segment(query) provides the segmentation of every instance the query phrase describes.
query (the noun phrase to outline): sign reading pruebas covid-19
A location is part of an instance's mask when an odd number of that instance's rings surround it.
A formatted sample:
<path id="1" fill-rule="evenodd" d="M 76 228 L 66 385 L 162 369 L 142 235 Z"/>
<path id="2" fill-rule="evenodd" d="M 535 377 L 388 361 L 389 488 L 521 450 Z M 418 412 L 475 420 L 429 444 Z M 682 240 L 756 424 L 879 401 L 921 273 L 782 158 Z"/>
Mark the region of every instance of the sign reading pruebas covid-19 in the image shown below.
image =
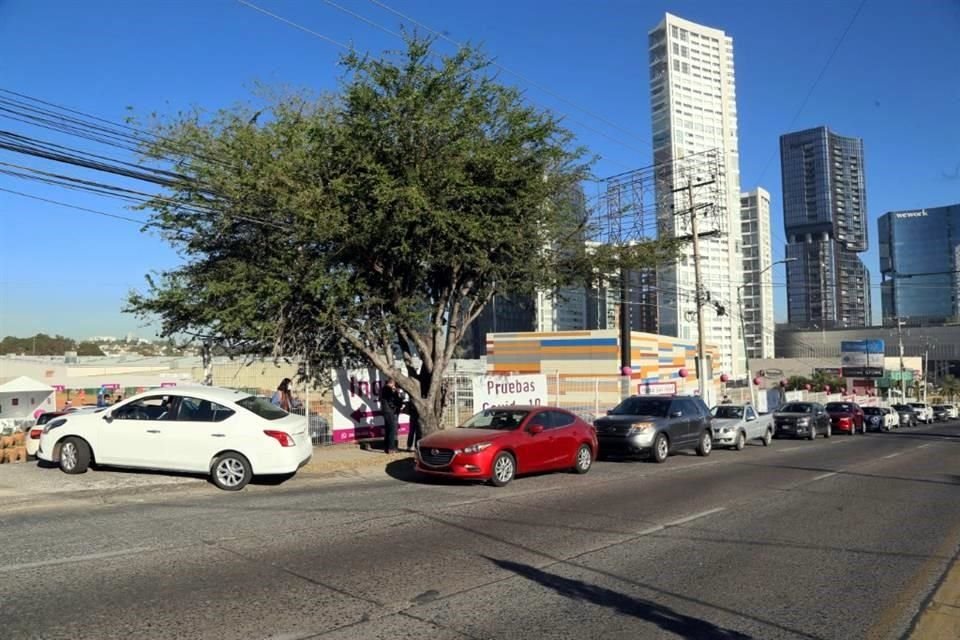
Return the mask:
<path id="1" fill-rule="evenodd" d="M 503 375 L 483 376 L 474 380 L 473 389 L 473 401 L 475 411 L 481 411 L 493 406 L 528 405 L 538 406 L 547 404 L 548 398 L 546 376 L 541 374 L 530 375 Z"/>

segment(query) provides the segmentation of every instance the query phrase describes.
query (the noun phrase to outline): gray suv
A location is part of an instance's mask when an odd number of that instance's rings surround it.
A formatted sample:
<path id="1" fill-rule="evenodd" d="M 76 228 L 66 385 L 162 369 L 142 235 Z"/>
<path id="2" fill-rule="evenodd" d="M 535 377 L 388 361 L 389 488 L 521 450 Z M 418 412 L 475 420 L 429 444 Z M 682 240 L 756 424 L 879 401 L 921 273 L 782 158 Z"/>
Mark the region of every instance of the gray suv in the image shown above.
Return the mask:
<path id="1" fill-rule="evenodd" d="M 712 448 L 711 414 L 703 401 L 698 396 L 633 396 L 624 400 L 606 416 L 595 420 L 600 455 L 619 454 L 648 456 L 656 462 L 664 462 L 670 453 L 683 449 L 694 449 L 699 456 L 708 456 Z"/>

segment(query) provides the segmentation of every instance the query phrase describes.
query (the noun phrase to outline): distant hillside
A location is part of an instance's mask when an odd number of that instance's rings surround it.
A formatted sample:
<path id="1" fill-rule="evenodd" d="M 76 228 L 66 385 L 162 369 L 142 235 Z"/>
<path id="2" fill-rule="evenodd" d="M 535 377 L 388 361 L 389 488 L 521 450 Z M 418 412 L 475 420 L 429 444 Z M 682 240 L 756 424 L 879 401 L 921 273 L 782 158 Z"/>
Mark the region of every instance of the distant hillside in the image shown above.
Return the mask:
<path id="1" fill-rule="evenodd" d="M 51 336 L 39 332 L 36 336 L 20 338 L 21 337 L 7 336 L 0 342 L 0 355 L 18 354 L 52 356 L 61 356 L 66 352 L 76 352 L 80 356 L 101 356 L 105 355 L 98 345 L 91 342 L 79 342 L 59 335 Z"/>

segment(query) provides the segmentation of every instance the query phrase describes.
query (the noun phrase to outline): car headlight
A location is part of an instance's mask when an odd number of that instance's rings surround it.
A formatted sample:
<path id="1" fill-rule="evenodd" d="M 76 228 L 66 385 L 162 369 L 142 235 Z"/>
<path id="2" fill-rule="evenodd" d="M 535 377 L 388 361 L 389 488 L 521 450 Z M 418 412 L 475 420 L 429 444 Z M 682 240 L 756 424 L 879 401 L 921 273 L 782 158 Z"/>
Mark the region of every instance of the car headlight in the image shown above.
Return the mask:
<path id="1" fill-rule="evenodd" d="M 807 418 L 801 418 L 797 420 L 797 424 L 800 426 L 808 426 L 811 419 Z"/>
<path id="2" fill-rule="evenodd" d="M 59 418 L 52 421 L 45 425 L 43 429 L 44 434 L 48 433 L 53 429 L 62 426 L 67 423 L 67 419 L 63 418 Z"/>
<path id="3" fill-rule="evenodd" d="M 461 453 L 466 454 L 475 454 L 480 452 L 490 447 L 493 444 L 489 442 L 484 442 L 471 445 L 466 447 L 461 450 Z"/>
<path id="4" fill-rule="evenodd" d="M 655 427 L 654 423 L 650 422 L 638 422 L 632 424 L 630 429 L 627 435 L 636 435 L 646 433 L 653 431 Z"/>

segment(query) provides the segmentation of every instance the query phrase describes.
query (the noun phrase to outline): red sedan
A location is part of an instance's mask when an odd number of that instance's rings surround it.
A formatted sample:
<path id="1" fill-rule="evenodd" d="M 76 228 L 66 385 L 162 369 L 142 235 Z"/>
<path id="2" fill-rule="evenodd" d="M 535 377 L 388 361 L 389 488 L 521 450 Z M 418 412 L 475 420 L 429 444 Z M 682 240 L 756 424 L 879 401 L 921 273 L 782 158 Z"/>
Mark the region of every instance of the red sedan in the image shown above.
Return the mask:
<path id="1" fill-rule="evenodd" d="M 830 402 L 825 405 L 825 410 L 829 414 L 833 430 L 845 432 L 851 435 L 855 435 L 858 431 L 862 433 L 866 433 L 865 420 L 865 416 L 862 409 L 858 404 L 851 402 Z"/>
<path id="2" fill-rule="evenodd" d="M 420 440 L 416 452 L 416 468 L 419 473 L 448 478 L 487 480 L 497 487 L 507 485 L 518 474 L 567 469 L 582 474 L 588 472 L 596 456 L 598 448 L 596 432 L 592 426 L 568 411 L 555 407 L 512 406 L 490 408 L 473 416 L 459 428 L 434 433 Z"/>

